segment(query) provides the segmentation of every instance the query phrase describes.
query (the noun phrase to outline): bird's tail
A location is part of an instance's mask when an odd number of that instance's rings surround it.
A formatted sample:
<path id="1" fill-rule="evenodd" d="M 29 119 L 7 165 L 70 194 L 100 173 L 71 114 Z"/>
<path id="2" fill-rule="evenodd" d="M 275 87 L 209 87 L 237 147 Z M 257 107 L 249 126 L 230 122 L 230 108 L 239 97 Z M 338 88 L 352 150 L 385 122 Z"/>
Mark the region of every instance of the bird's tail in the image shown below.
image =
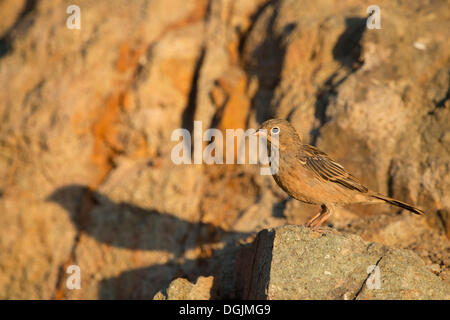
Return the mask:
<path id="1" fill-rule="evenodd" d="M 391 198 L 378 194 L 373 194 L 372 197 L 382 200 L 388 203 L 402 208 L 412 212 L 419 215 L 423 215 L 424 213 L 425 212 L 421 210 L 408 204 Z"/>

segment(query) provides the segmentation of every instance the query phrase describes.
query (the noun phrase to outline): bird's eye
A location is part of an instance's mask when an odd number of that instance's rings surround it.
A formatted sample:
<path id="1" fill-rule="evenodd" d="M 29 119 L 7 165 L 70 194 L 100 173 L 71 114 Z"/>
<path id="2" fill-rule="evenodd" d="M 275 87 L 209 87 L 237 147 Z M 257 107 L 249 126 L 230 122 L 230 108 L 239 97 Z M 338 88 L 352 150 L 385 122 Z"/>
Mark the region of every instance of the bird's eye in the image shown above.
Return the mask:
<path id="1" fill-rule="evenodd" d="M 271 133 L 274 134 L 278 134 L 280 130 L 278 127 L 274 127 L 271 129 Z"/>

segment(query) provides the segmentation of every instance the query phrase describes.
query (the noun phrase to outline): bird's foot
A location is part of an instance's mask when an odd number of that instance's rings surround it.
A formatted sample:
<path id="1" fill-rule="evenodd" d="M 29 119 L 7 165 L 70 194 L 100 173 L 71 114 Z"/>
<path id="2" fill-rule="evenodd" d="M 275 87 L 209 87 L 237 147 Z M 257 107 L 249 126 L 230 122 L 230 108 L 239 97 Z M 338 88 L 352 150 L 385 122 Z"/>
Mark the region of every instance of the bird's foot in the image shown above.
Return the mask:
<path id="1" fill-rule="evenodd" d="M 320 226 L 328 219 L 331 214 L 331 211 L 324 205 L 321 206 L 321 211 L 309 220 L 306 222 L 304 226 L 309 228 L 315 231 L 324 230 Z"/>
<path id="2" fill-rule="evenodd" d="M 312 231 L 317 232 L 322 234 L 326 234 L 328 232 L 332 230 L 328 227 L 322 226 L 311 226 L 311 225 L 307 223 L 303 225 L 304 227 L 308 228 Z"/>

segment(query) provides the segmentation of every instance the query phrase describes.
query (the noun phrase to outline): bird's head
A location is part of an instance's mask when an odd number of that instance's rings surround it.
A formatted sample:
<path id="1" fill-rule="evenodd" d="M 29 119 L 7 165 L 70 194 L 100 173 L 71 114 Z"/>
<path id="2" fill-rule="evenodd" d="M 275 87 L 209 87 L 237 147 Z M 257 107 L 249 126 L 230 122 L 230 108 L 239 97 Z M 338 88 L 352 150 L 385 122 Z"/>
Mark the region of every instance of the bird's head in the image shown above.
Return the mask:
<path id="1" fill-rule="evenodd" d="M 256 133 L 258 136 L 262 136 L 266 138 L 269 143 L 271 143 L 273 137 L 276 135 L 278 136 L 279 149 L 284 149 L 301 144 L 301 139 L 295 129 L 287 120 L 279 119 L 271 119 L 264 122 L 261 127 Z"/>

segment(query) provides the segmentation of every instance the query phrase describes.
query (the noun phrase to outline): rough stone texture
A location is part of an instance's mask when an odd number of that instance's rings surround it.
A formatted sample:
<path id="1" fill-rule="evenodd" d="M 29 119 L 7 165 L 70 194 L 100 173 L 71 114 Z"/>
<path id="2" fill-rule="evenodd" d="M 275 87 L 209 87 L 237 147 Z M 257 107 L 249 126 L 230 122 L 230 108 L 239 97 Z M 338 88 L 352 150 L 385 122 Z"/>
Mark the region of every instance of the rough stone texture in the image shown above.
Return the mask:
<path id="1" fill-rule="evenodd" d="M 413 219 L 416 217 L 409 215 L 387 215 L 383 216 L 374 216 L 363 219 L 356 219 L 347 224 L 339 223 L 342 227 L 337 228 L 341 231 L 354 233 L 360 235 L 364 240 L 382 243 L 389 246 L 399 247 L 412 250 L 421 257 L 431 270 L 441 278 L 450 284 L 450 254 L 450 241 L 442 234 L 437 234 L 434 229 L 427 225 L 425 219 Z"/>
<path id="2" fill-rule="evenodd" d="M 300 226 L 287 226 L 263 231 L 258 236 L 254 244 L 254 253 L 248 265 L 251 270 L 243 294 L 243 298 L 256 299 L 450 299 L 450 284 L 443 281 L 429 270 L 418 256 L 411 251 L 386 246 L 371 242 L 363 241 L 359 236 L 347 234 L 338 234 L 330 232 L 324 235 Z M 378 266 L 380 273 L 380 289 L 372 289 L 365 284 L 369 276 L 367 271 L 370 266 Z"/>
<path id="3" fill-rule="evenodd" d="M 164 292 L 160 291 L 155 295 L 154 300 L 210 300 L 210 292 L 213 282 L 213 277 L 211 276 L 209 277 L 199 277 L 194 285 L 187 280 L 182 278 L 180 278 L 175 280 L 171 282 L 170 286 Z"/>
<path id="4" fill-rule="evenodd" d="M 288 199 L 269 177 L 260 175 L 256 166 L 174 165 L 170 159 L 172 130 L 182 127 L 191 130 L 193 120 L 203 120 L 203 128 L 255 128 L 269 116 L 288 117 L 306 140 L 321 147 L 373 189 L 421 206 L 428 213 L 424 219 L 398 212 L 388 206 L 355 206 L 339 209 L 330 221 L 338 230 L 360 234 L 364 239 L 414 250 L 441 279 L 449 280 L 450 180 L 449 29 L 450 14 L 447 1 L 377 2 L 382 11 L 382 30 L 365 30 L 364 19 L 370 1 L 224 0 L 146 0 L 76 1 L 81 9 L 81 30 L 66 29 L 66 8 L 72 1 L 0 0 L 0 175 L 0 298 L 78 299 L 151 298 L 175 278 L 184 277 L 193 282 L 199 276 L 214 276 L 211 298 L 236 297 L 234 264 L 241 254 L 240 244 L 249 242 L 257 231 L 290 223 L 301 224 L 319 208 Z M 66 290 L 66 267 L 72 263 L 81 266 L 82 290 Z"/>

